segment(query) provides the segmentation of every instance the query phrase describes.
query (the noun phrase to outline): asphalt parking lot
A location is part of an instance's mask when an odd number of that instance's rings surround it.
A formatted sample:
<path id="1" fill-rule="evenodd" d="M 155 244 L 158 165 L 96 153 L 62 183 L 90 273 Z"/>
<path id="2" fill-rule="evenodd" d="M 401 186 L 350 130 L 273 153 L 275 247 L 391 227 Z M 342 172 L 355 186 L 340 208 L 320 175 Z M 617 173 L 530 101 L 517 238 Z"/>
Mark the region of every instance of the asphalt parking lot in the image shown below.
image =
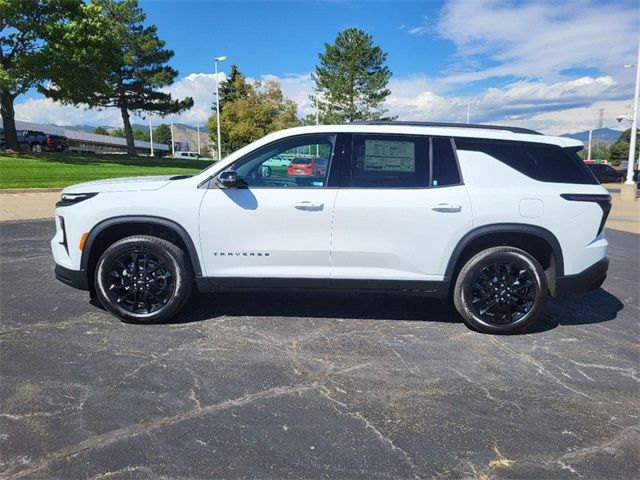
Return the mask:
<path id="1" fill-rule="evenodd" d="M 88 295 L 54 281 L 48 243 L 54 232 L 52 220 L 1 223 L 0 267 L 1 349 L 0 477 L 5 478 L 477 478 L 593 478 L 601 479 L 638 478 L 640 471 L 639 235 L 609 230 L 611 270 L 601 290 L 549 302 L 542 321 L 533 331 L 511 337 L 483 335 L 468 330 L 448 304 L 419 298 L 374 295 L 254 293 L 197 296 L 174 324 L 141 326 L 123 324 L 89 302 Z"/>

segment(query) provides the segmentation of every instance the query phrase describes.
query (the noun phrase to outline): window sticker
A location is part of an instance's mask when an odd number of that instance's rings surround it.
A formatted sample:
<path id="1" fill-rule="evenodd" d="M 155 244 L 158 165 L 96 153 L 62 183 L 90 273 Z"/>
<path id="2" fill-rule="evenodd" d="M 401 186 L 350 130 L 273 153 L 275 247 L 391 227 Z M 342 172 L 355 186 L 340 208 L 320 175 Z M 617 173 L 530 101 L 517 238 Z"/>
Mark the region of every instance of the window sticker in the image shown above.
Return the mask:
<path id="1" fill-rule="evenodd" d="M 404 172 L 415 173 L 415 144 L 410 142 L 375 140 L 365 140 L 365 145 L 364 170 L 368 170 L 392 172 Z"/>

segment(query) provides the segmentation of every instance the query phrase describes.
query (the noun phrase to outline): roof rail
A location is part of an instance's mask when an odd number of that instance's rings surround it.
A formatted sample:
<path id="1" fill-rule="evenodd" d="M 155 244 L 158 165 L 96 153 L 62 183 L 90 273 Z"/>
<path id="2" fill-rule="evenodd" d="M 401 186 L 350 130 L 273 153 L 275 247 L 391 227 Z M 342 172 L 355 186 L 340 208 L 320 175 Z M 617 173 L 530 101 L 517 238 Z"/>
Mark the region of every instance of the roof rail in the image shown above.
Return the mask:
<path id="1" fill-rule="evenodd" d="M 517 127 L 492 125 L 470 124 L 458 123 L 436 122 L 403 121 L 370 120 L 368 121 L 357 121 L 349 122 L 350 124 L 361 125 L 390 125 L 413 126 L 440 127 L 468 128 L 471 129 L 482 129 L 501 130 L 524 134 L 542 135 L 541 133 L 533 130 Z"/>

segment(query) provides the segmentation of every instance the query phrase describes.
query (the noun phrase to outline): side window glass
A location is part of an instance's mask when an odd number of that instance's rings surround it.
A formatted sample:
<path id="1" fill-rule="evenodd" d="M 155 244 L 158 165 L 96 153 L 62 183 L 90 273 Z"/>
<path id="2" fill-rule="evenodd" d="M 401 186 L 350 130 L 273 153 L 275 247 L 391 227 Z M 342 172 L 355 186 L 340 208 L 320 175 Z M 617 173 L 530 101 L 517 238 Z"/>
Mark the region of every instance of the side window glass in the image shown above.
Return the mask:
<path id="1" fill-rule="evenodd" d="M 334 134 L 319 134 L 294 137 L 278 141 L 249 154 L 237 162 L 232 167 L 246 186 L 251 187 L 282 188 L 297 187 L 304 187 L 321 188 L 326 186 L 336 138 Z"/>
<path id="2" fill-rule="evenodd" d="M 351 187 L 368 188 L 372 187 L 385 188 L 410 187 L 427 187 L 429 182 L 428 167 L 428 139 L 420 137 L 396 135 L 354 135 L 352 149 Z"/>
<path id="3" fill-rule="evenodd" d="M 455 142 L 459 151 L 470 151 L 481 152 L 493 157 L 506 165 L 535 180 L 546 182 L 584 184 L 593 184 L 597 182 L 589 170 L 575 152 L 568 151 L 556 145 L 544 144 L 520 143 L 498 140 L 487 141 L 463 138 L 456 138 Z"/>
<path id="4" fill-rule="evenodd" d="M 439 186 L 458 185 L 461 181 L 456 159 L 452 144 L 450 138 L 432 138 L 432 186 L 437 187 Z"/>

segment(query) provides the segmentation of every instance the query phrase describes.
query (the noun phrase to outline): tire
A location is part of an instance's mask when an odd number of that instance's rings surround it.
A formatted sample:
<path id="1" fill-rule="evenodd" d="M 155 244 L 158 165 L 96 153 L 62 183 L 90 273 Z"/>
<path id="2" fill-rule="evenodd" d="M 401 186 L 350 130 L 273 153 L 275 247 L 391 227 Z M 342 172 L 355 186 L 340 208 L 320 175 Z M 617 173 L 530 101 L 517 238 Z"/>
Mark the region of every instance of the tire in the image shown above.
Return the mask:
<path id="1" fill-rule="evenodd" d="M 41 153 L 43 149 L 42 150 L 42 145 L 38 143 L 35 143 L 31 145 L 31 151 L 34 153 Z"/>
<path id="2" fill-rule="evenodd" d="M 94 277 L 96 294 L 102 305 L 115 316 L 128 323 L 158 323 L 167 321 L 176 315 L 184 306 L 190 298 L 193 288 L 193 275 L 190 262 L 184 251 L 169 241 L 151 236 L 138 235 L 124 238 L 111 245 L 102 255 L 97 264 Z"/>
<path id="3" fill-rule="evenodd" d="M 460 271 L 455 283 L 453 298 L 455 307 L 467 325 L 471 328 L 484 333 L 509 334 L 517 332 L 534 323 L 539 316 L 545 299 L 548 293 L 548 288 L 545 273 L 537 260 L 523 250 L 512 247 L 502 246 L 490 248 L 480 252 L 467 261 Z"/>

